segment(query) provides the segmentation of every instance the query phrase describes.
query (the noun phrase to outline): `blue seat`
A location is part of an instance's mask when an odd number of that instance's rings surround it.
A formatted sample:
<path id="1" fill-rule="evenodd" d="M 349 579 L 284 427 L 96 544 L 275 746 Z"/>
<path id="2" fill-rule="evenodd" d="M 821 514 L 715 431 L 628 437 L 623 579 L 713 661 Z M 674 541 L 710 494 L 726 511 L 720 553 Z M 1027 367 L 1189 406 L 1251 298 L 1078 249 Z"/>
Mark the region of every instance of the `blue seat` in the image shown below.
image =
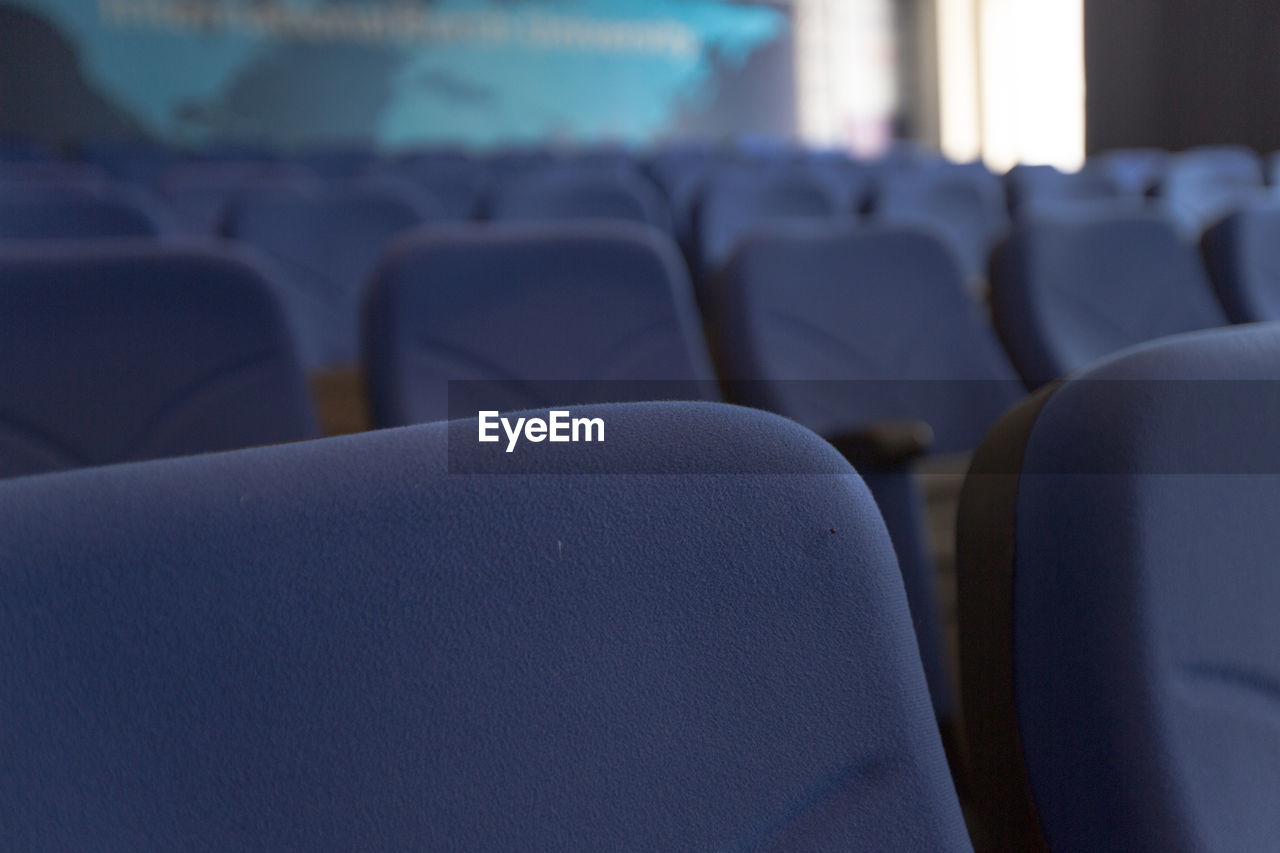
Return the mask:
<path id="1" fill-rule="evenodd" d="M 963 275 L 952 254 L 930 232 L 847 226 L 803 229 L 758 235 L 743 242 L 716 290 L 720 363 L 734 400 L 786 415 L 832 440 L 889 421 L 918 420 L 930 425 L 937 454 L 970 452 L 998 417 L 1024 393 L 988 324 L 963 289 Z M 936 568 L 928 547 L 924 500 L 909 472 L 891 469 L 867 478 L 883 509 L 901 563 L 937 715 L 944 722 L 952 718 L 953 699 L 937 607 Z"/>
<path id="2" fill-rule="evenodd" d="M 463 221 L 473 218 L 485 207 L 491 188 L 491 180 L 486 168 L 481 162 L 462 155 L 424 154 L 396 161 L 377 164 L 369 172 L 370 176 L 404 180 L 419 188 L 432 198 L 444 219 Z"/>
<path id="3" fill-rule="evenodd" d="M 481 409 L 509 410 L 570 403 L 621 402 L 649 399 L 715 399 L 719 394 L 687 277 L 674 244 L 653 229 L 628 223 L 601 222 L 554 225 L 439 226 L 406 236 L 391 248 L 371 285 L 365 312 L 365 363 L 375 423 L 383 427 L 474 415 Z"/>
<path id="4" fill-rule="evenodd" d="M 886 224 L 927 228 L 944 240 L 956 254 L 966 276 L 973 280 L 986 279 L 989 253 L 1009 229 L 1002 187 L 998 179 L 979 164 L 944 163 L 883 170 L 871 205 L 874 220 Z"/>
<path id="5" fill-rule="evenodd" d="M 1170 157 L 1158 190 L 1158 196 L 1178 223 L 1187 233 L 1197 237 L 1208 227 L 1235 209 L 1266 196 L 1262 163 L 1257 154 L 1250 149 L 1240 146 L 1214 146 L 1189 150 Z"/>
<path id="6" fill-rule="evenodd" d="M 338 181 L 353 179 L 377 159 L 372 147 L 358 145 L 336 145 L 315 147 L 296 152 L 288 159 L 325 179 Z"/>
<path id="7" fill-rule="evenodd" d="M 1253 206 L 1228 216 L 1205 233 L 1202 239 L 1202 250 L 1211 281 L 1230 320 L 1235 323 L 1244 323 L 1280 320 L 1280 231 L 1280 204 L 1272 202 L 1265 205 Z"/>
<path id="8" fill-rule="evenodd" d="M 53 155 L 50 149 L 42 143 L 32 139 L 5 136 L 0 138 L 0 163 L 31 162 L 43 161 L 53 159 Z"/>
<path id="9" fill-rule="evenodd" d="M 997 329 L 1014 364 L 1029 387 L 1037 387 L 1126 347 L 1166 335 L 1226 324 L 1226 318 L 1213 295 L 1197 253 L 1167 220 L 1155 213 L 1108 213 L 1092 209 L 1081 211 L 1061 211 L 1019 224 L 993 262 L 991 301 Z"/>
<path id="10" fill-rule="evenodd" d="M 1011 211 L 1020 216 L 1065 204 L 1114 200 L 1122 196 L 1110 178 L 1096 171 L 1064 172 L 1047 165 L 1032 166 L 1020 165 L 1010 170 L 1004 178 Z"/>
<path id="11" fill-rule="evenodd" d="M 0 188 L 0 241 L 21 240 L 57 240 L 99 238 L 156 238 L 171 234 L 173 226 L 166 213 L 146 197 L 127 188 L 28 185 L 7 190 Z"/>
<path id="12" fill-rule="evenodd" d="M 237 194 L 257 188 L 300 188 L 316 182 L 315 176 L 306 169 L 296 164 L 266 161 L 216 161 L 210 162 L 196 161 L 172 167 L 158 179 L 157 190 L 172 211 L 180 229 L 188 234 L 207 236 L 216 233 L 226 206 Z"/>
<path id="13" fill-rule="evenodd" d="M 0 360 L 5 366 L 0 384 L 0 477 L 305 439 L 317 434 L 306 388 L 273 285 L 261 270 L 228 252 L 191 246 L 178 248 L 134 241 L 113 241 L 76 246 L 28 246 L 0 250 Z"/>
<path id="14" fill-rule="evenodd" d="M 1103 152 L 1088 159 L 1086 170 L 1100 175 L 1113 184 L 1123 196 L 1143 197 L 1160 184 L 1169 158 L 1168 151 L 1152 148 L 1134 148 L 1130 149 L 1115 149 Z"/>
<path id="15" fill-rule="evenodd" d="M 606 443 L 540 446 L 534 455 L 477 443 L 475 419 L 277 447 L 0 483 L 0 585 L 5 589 L 0 672 L 8 697 L 0 706 L 0 847 L 25 850 L 189 848 L 347 850 L 969 850 L 967 835 L 933 722 L 891 546 L 865 486 L 836 453 L 805 429 L 771 415 L 709 404 L 640 404 L 579 410 L 606 423 Z"/>
<path id="16" fill-rule="evenodd" d="M 1191 333 L 1136 347 L 1046 390 L 1007 416 L 990 434 L 974 460 L 960 506 L 958 570 L 963 681 L 975 804 L 994 834 L 992 849 L 1115 850 L 1264 850 L 1280 836 L 1280 753 L 1275 713 L 1280 671 L 1280 577 L 1274 561 L 1279 545 L 1280 466 L 1274 425 L 1280 421 L 1280 328 L 1256 326 Z"/>
<path id="17" fill-rule="evenodd" d="M 641 176 L 621 170 L 573 165 L 541 169 L 512 180 L 496 191 L 490 203 L 488 218 L 495 221 L 521 221 L 525 222 L 605 219 L 647 224 L 670 234 L 673 227 L 670 213 L 665 200 L 658 189 Z"/>
<path id="18" fill-rule="evenodd" d="M 37 160 L 37 161 L 0 162 L 0 198 L 18 188 L 56 187 L 60 186 L 99 189 L 110 182 L 110 176 L 104 169 L 87 163 Z"/>
<path id="19" fill-rule="evenodd" d="M 801 165 L 749 171 L 740 169 L 720 175 L 710 184 L 696 206 L 694 217 L 699 271 L 704 278 L 727 263 L 739 242 L 749 235 L 770 226 L 808 220 L 833 220 L 852 215 L 856 202 L 845 193 L 845 186 Z"/>
<path id="20" fill-rule="evenodd" d="M 78 154 L 83 161 L 104 169 L 114 180 L 148 187 L 176 158 L 173 152 L 159 143 L 145 139 L 104 139 L 86 141 L 78 144 Z"/>
<path id="21" fill-rule="evenodd" d="M 304 366 L 312 370 L 346 367 L 358 362 L 359 308 L 363 288 L 383 250 L 394 235 L 437 217 L 427 202 L 410 192 L 379 183 L 341 183 L 318 187 L 277 187 L 239 193 L 228 203 L 220 229 L 221 235 L 253 246 L 265 253 L 281 268 L 287 292 L 286 302 L 299 336 Z"/>

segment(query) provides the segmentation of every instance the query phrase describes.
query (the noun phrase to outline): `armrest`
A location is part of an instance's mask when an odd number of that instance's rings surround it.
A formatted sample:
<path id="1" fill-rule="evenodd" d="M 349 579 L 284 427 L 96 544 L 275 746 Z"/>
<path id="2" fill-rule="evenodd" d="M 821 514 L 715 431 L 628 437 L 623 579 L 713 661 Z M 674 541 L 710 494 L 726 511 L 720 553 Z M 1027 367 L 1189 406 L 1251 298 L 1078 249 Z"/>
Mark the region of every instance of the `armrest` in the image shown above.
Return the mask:
<path id="1" fill-rule="evenodd" d="M 881 421 L 867 424 L 857 430 L 831 437 L 827 440 L 859 471 L 882 471 L 904 468 L 929 452 L 933 445 L 934 437 L 931 427 L 925 421 L 904 419 Z"/>

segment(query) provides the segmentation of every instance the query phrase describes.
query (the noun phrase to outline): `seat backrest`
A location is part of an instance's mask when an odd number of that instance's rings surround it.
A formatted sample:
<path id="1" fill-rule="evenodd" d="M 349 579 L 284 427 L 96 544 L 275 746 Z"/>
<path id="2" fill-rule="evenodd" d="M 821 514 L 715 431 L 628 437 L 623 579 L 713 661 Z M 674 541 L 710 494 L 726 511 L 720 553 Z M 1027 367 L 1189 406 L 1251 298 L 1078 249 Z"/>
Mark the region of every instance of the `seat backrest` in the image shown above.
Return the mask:
<path id="1" fill-rule="evenodd" d="M 260 249 L 281 268 L 289 311 L 298 330 L 304 364 L 309 370 L 349 366 L 358 360 L 359 308 L 362 290 L 379 257 L 394 235 L 435 218 L 435 211 L 418 196 L 385 184 L 360 182 L 316 187 L 276 187 L 239 193 L 229 201 L 220 228 L 222 235 Z"/>
<path id="2" fill-rule="evenodd" d="M 1197 252 L 1168 221 L 1155 213 L 1105 212 L 1091 208 L 1076 211 L 1064 209 L 1020 223 L 995 257 L 992 270 L 992 306 L 997 329 L 1016 368 L 1030 387 L 1036 387 L 1126 347 L 1166 335 L 1225 324 L 1226 318 L 1213 296 Z"/>
<path id="3" fill-rule="evenodd" d="M 1160 184 L 1170 155 L 1164 150 L 1152 148 L 1111 149 L 1090 158 L 1086 166 L 1088 170 L 1097 172 L 1111 181 L 1123 195 L 1142 197 Z"/>
<path id="4" fill-rule="evenodd" d="M 66 186 L 88 188 L 99 188 L 110 182 L 110 175 L 104 170 L 92 164 L 76 162 L 38 160 L 34 161 L 0 162 L 0 197 L 17 187 L 43 187 Z"/>
<path id="5" fill-rule="evenodd" d="M 883 170 L 872 204 L 874 218 L 881 223 L 929 228 L 946 242 L 956 254 L 967 277 L 986 278 L 989 253 L 1009 228 L 1003 193 L 998 179 L 984 169 L 972 164 L 939 163 L 932 166 Z"/>
<path id="6" fill-rule="evenodd" d="M 491 179 L 483 162 L 459 154 L 453 155 L 435 155 L 422 155 L 375 165 L 371 171 L 373 175 L 405 180 L 424 191 L 433 199 L 442 217 L 449 220 L 465 221 L 476 216 L 486 206 L 491 188 Z"/>
<path id="7" fill-rule="evenodd" d="M 94 243 L 83 246 L 27 247 L 0 250 L 0 360 L 5 366 L 0 384 L 0 477 L 52 470 L 227 449 L 310 438 L 317 432 L 298 358 L 272 283 L 261 270 L 225 251 L 207 247 L 165 247 L 139 242 Z"/>
<path id="8" fill-rule="evenodd" d="M 1118 199 L 1121 195 L 1114 183 L 1105 175 L 1097 171 L 1063 172 L 1049 165 L 1032 166 L 1020 165 L 1010 170 L 1004 178 L 1009 197 L 1010 208 L 1019 216 L 1044 208 L 1064 204 Z"/>
<path id="9" fill-rule="evenodd" d="M 802 165 L 750 171 L 740 169 L 718 175 L 705 191 L 695 209 L 694 226 L 698 248 L 697 257 L 702 273 L 712 272 L 727 262 L 737 244 L 749 234 L 772 225 L 800 220 L 833 220 L 852 214 L 853 200 L 843 196 L 836 183 Z"/>
<path id="10" fill-rule="evenodd" d="M 485 408 L 510 410 L 558 404 L 680 398 L 715 399 L 717 393 L 688 278 L 673 243 L 652 228 L 624 223 L 574 223 L 561 225 L 439 226 L 406 236 L 392 247 L 371 284 L 365 315 L 365 361 L 375 421 L 382 426 L 427 422 L 468 410 L 473 393 L 491 401 Z M 449 380 L 472 380 L 470 387 L 448 386 Z"/>
<path id="11" fill-rule="evenodd" d="M 315 175 L 297 164 L 271 161 L 252 162 L 240 161 L 187 162 L 170 168 L 158 179 L 157 190 L 172 211 L 179 226 L 186 233 L 203 236 L 216 234 L 226 205 L 236 194 L 256 188 L 288 187 L 304 187 L 316 181 Z"/>
<path id="12" fill-rule="evenodd" d="M 958 569 L 963 682 L 976 807 L 997 834 L 991 849 L 1108 850 L 1252 850 L 1269 848 L 1280 831 L 1280 748 L 1275 727 L 1280 638 L 1280 574 L 1274 569 L 1280 536 L 1274 513 L 1280 502 L 1280 464 L 1274 430 L 1280 419 L 1280 330 L 1271 325 L 1185 334 L 1135 348 L 1047 389 L 1003 419 L 977 453 L 960 502 Z"/>
<path id="13" fill-rule="evenodd" d="M 1228 216 L 1204 234 L 1201 245 L 1207 269 L 1218 296 L 1232 322 L 1243 323 L 1280 320 L 1280 205 L 1272 202 L 1265 205 L 1256 205 Z"/>
<path id="14" fill-rule="evenodd" d="M 6 589 L 0 673 L 10 698 L 0 705 L 0 844 L 6 849 L 185 849 L 210 843 L 231 849 L 671 850 L 970 849 L 928 701 L 891 545 L 866 488 L 836 452 L 803 428 L 768 414 L 709 404 L 643 404 L 578 410 L 606 425 L 603 444 L 540 445 L 533 455 L 478 442 L 475 419 L 234 453 L 0 483 L 0 584 Z"/>
<path id="15" fill-rule="evenodd" d="M 156 238 L 170 233 L 172 228 L 164 213 L 148 200 L 137 193 L 112 187 L 92 188 L 63 185 L 32 186 L 25 185 L 8 192 L 0 187 L 0 240 L 68 240 L 98 238 Z"/>
<path id="16" fill-rule="evenodd" d="M 670 234 L 673 228 L 670 213 L 658 189 L 641 176 L 618 170 L 579 166 L 561 166 L 537 170 L 511 181 L 497 190 L 490 203 L 488 218 L 498 221 L 618 220 L 650 225 Z"/>
<path id="17" fill-rule="evenodd" d="M 1188 233 L 1197 236 L 1206 228 L 1233 210 L 1264 194 L 1264 172 L 1261 159 L 1255 152 L 1242 146 L 1215 146 L 1189 150 L 1170 157 L 1157 192 L 1172 214 Z"/>
<path id="18" fill-rule="evenodd" d="M 797 228 L 756 235 L 740 245 L 715 292 L 722 368 L 735 389 L 735 398 L 784 414 L 827 436 L 850 432 L 873 421 L 910 418 L 926 420 L 933 428 L 938 452 L 954 452 L 974 449 L 992 423 L 1022 395 L 1019 382 L 977 305 L 965 294 L 963 276 L 954 258 L 934 235 L 918 229 L 840 226 Z"/>

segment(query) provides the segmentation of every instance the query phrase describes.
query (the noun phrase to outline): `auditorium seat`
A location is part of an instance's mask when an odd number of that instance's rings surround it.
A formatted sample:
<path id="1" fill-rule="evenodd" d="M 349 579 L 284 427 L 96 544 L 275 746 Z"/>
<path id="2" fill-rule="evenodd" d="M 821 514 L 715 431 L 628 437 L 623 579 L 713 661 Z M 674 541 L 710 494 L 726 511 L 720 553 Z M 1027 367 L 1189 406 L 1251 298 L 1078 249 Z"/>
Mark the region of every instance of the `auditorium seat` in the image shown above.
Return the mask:
<path id="1" fill-rule="evenodd" d="M 1034 388 L 1128 346 L 1170 334 L 1223 325 L 1228 321 L 1214 298 L 1199 257 L 1171 224 L 1158 214 L 1065 209 L 1018 224 L 1007 243 L 997 252 L 992 267 L 991 305 L 998 332 L 1014 364 L 1029 387 Z"/>
<path id="2" fill-rule="evenodd" d="M 407 181 L 431 197 L 445 219 L 463 221 L 473 218 L 481 211 L 487 201 L 491 188 L 491 180 L 486 168 L 480 161 L 461 155 L 421 154 L 393 161 L 377 163 L 369 168 L 367 174 L 373 177 Z"/>
<path id="3" fill-rule="evenodd" d="M 1085 170 L 1101 175 L 1112 183 L 1122 195 L 1133 197 L 1143 197 L 1160 185 L 1170 156 L 1165 150 L 1154 148 L 1110 149 L 1088 159 Z"/>
<path id="4" fill-rule="evenodd" d="M 773 415 L 708 404 L 643 404 L 580 409 L 607 426 L 604 444 L 542 444 L 528 454 L 476 442 L 476 420 L 0 483 L 0 584 L 5 590 L 0 676 L 8 697 L 0 706 L 0 846 L 11 849 L 572 850 L 970 850 L 967 835 L 933 721 L 891 545 L 864 484 L 832 449 L 806 430 Z"/>
<path id="5" fill-rule="evenodd" d="M 177 158 L 172 151 L 160 143 L 146 139 L 104 139 L 83 141 L 77 147 L 78 155 L 83 161 L 104 169 L 114 180 L 141 186 L 149 186 Z"/>
<path id="6" fill-rule="evenodd" d="M 1009 229 L 1003 190 L 998 179 L 979 164 L 942 163 L 883 170 L 872 203 L 873 219 L 884 224 L 929 228 L 946 242 L 956 254 L 967 277 L 974 282 L 986 279 L 989 252 Z"/>
<path id="7" fill-rule="evenodd" d="M 650 225 L 668 234 L 672 233 L 672 221 L 666 202 L 658 189 L 641 176 L 618 169 L 605 169 L 595 166 L 549 166 L 513 179 L 495 190 L 488 211 L 488 218 L 495 221 L 545 222 L 571 220 L 618 220 Z"/>
<path id="8" fill-rule="evenodd" d="M 298 331 L 304 366 L 312 371 L 353 366 L 358 361 L 359 311 L 362 290 L 378 258 L 393 235 L 438 217 L 436 211 L 416 194 L 380 183 L 340 182 L 318 187 L 276 187 L 239 193 L 229 202 L 219 230 L 223 236 L 253 246 L 267 254 L 282 270 L 290 314 Z"/>
<path id="9" fill-rule="evenodd" d="M 174 226 L 166 211 L 158 207 L 150 198 L 130 187 L 27 186 L 0 189 L 0 242 L 20 240 L 61 240 L 95 238 L 155 238 L 172 234 Z"/>
<path id="10" fill-rule="evenodd" d="M 1130 349 L 1041 392 L 1008 415 L 989 435 L 975 458 L 962 498 L 959 528 L 960 607 L 965 715 L 969 730 L 975 815 L 985 818 L 994 850 L 1271 850 L 1280 834 L 1280 743 L 1275 726 L 1280 675 L 1280 577 L 1274 556 L 1280 549 L 1280 464 L 1274 426 L 1280 422 L 1280 331 L 1273 325 L 1190 333 Z"/>
<path id="11" fill-rule="evenodd" d="M 0 249 L 0 363 L 5 364 L 0 385 L 0 477 L 305 439 L 317 434 L 293 341 L 284 321 L 273 284 L 263 271 L 234 254 L 209 247 L 166 247 L 141 241 L 96 241 L 84 244 L 30 245 Z"/>
<path id="12" fill-rule="evenodd" d="M 674 244 L 652 228 L 621 222 L 437 226 L 398 238 L 378 268 L 366 301 L 364 336 L 367 383 L 376 425 L 393 426 L 471 415 L 482 409 L 507 410 L 572 403 L 619 402 L 647 399 L 716 399 L 718 392 L 687 275 Z"/>
<path id="13" fill-rule="evenodd" d="M 1109 178 L 1095 171 L 1063 172 L 1050 165 L 1018 165 L 1005 174 L 1005 184 L 1008 195 L 1010 208 L 1016 216 L 1027 215 L 1047 207 L 1051 208 L 1066 203 L 1116 200 L 1120 194 Z"/>
<path id="14" fill-rule="evenodd" d="M 353 179 L 371 163 L 376 160 L 376 154 L 369 146 L 358 145 L 337 145 L 313 147 L 294 152 L 288 159 L 326 180 L 339 181 Z"/>
<path id="15" fill-rule="evenodd" d="M 111 181 L 110 175 L 103 169 L 92 164 L 76 162 L 35 160 L 37 161 L 0 162 L 0 197 L 16 188 L 56 187 L 61 186 L 85 188 L 101 188 Z"/>
<path id="16" fill-rule="evenodd" d="M 930 553 L 922 496 L 909 472 L 919 453 L 955 454 L 971 451 L 996 419 L 1023 395 L 1022 389 L 984 317 L 963 290 L 963 275 L 954 257 L 931 233 L 900 228 L 865 228 L 850 226 L 801 228 L 756 235 L 740 245 L 715 291 L 719 360 L 733 400 L 784 414 L 841 445 L 845 437 L 883 425 L 922 420 L 933 440 L 900 459 L 866 459 L 864 473 L 883 510 L 901 562 L 937 715 L 945 721 L 951 720 L 953 701 L 938 612 L 935 564 Z"/>
<path id="17" fill-rule="evenodd" d="M 1198 238 L 1205 229 L 1235 209 L 1268 195 L 1264 185 L 1264 175 L 1261 160 L 1255 152 L 1244 146 L 1223 146 L 1197 148 L 1171 156 L 1158 189 L 1158 196 L 1185 232 Z"/>
<path id="18" fill-rule="evenodd" d="M 1206 232 L 1202 239 L 1202 249 L 1211 281 L 1230 320 L 1235 323 L 1280 321 L 1280 242 L 1280 199 L 1264 205 L 1256 205 L 1230 215 Z"/>
<path id="19" fill-rule="evenodd" d="M 157 180 L 157 191 L 170 208 L 180 229 L 188 234 L 206 236 L 216 233 L 225 206 L 238 193 L 259 188 L 301 187 L 316 182 L 315 175 L 299 164 L 265 161 L 196 161 L 171 167 Z"/>
<path id="20" fill-rule="evenodd" d="M 719 176 L 709 185 L 696 206 L 694 216 L 699 274 L 701 279 L 721 268 L 728 260 L 738 242 L 751 233 L 775 224 L 818 219 L 834 220 L 854 214 L 855 201 L 844 193 L 845 188 L 838 183 L 804 167 L 794 166 L 789 168 L 760 168 L 753 171 L 736 170 Z"/>
<path id="21" fill-rule="evenodd" d="M 0 140 L 0 163 L 32 162 L 43 161 L 53 159 L 53 153 L 48 146 L 38 141 L 31 139 L 2 136 Z"/>

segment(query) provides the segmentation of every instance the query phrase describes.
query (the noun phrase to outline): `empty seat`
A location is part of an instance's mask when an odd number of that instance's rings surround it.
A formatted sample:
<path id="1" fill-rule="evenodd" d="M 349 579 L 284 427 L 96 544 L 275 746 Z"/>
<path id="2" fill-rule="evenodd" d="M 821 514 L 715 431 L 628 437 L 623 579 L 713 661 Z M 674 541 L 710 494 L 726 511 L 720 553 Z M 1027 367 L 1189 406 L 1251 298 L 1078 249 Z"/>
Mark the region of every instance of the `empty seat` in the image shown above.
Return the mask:
<path id="1" fill-rule="evenodd" d="M 174 153 L 159 143 L 145 139 L 88 140 L 78 145 L 78 152 L 81 160 L 102 168 L 115 180 L 140 185 L 150 185 L 175 159 Z"/>
<path id="2" fill-rule="evenodd" d="M 104 187 L 99 189 L 61 186 L 25 186 L 7 191 L 0 189 L 0 241 L 17 240 L 54 240 L 100 238 L 155 238 L 171 233 L 172 226 L 165 213 L 147 198 L 127 189 Z"/>
<path id="3" fill-rule="evenodd" d="M 1254 151 L 1240 146 L 1215 146 L 1190 150 L 1170 157 L 1158 190 L 1159 196 L 1169 212 L 1187 233 L 1197 236 L 1228 213 L 1265 195 L 1262 161 Z"/>
<path id="4" fill-rule="evenodd" d="M 202 162 L 198 161 L 174 166 L 165 172 L 157 181 L 157 190 L 169 206 L 181 231 L 196 235 L 213 235 L 218 228 L 226 205 L 237 194 L 257 188 L 300 188 L 315 181 L 315 176 L 305 168 L 293 163 L 228 161 Z"/>
<path id="5" fill-rule="evenodd" d="M 1099 174 L 1109 181 L 1124 195 L 1142 197 L 1160 184 L 1170 155 L 1165 150 L 1150 148 L 1114 149 L 1090 158 L 1086 166 L 1089 171 Z"/>
<path id="6" fill-rule="evenodd" d="M 740 246 L 715 292 L 721 367 L 734 400 L 783 414 L 834 440 L 887 422 L 924 421 L 931 429 L 936 453 L 972 451 L 995 420 L 1023 394 L 1018 380 L 977 306 L 963 292 L 963 276 L 955 259 L 935 237 L 921 230 L 812 227 L 751 237 Z M 938 613 L 935 566 L 928 547 L 923 499 L 906 470 L 912 458 L 886 470 L 863 471 L 884 511 L 901 562 L 937 714 L 949 721 L 953 703 Z"/>
<path id="7" fill-rule="evenodd" d="M 360 145 L 337 146 L 318 147 L 295 152 L 289 159 L 325 179 L 330 180 L 345 180 L 354 178 L 376 160 L 376 156 L 372 148 Z"/>
<path id="8" fill-rule="evenodd" d="M 969 843 L 933 723 L 891 545 L 864 485 L 834 451 L 801 427 L 770 415 L 708 404 L 642 404 L 580 410 L 606 423 L 607 441 L 591 446 L 542 444 L 532 456 L 477 442 L 475 420 L 232 453 L 15 481 L 0 485 L 0 585 L 5 591 L 0 672 L 8 697 L 0 706 L 0 844 L 9 849 L 141 848 L 551 850 L 968 850 Z"/>
<path id="9" fill-rule="evenodd" d="M 962 497 L 959 527 L 960 622 L 965 706 L 976 804 L 993 834 L 991 850 L 1169 850 L 1268 850 L 1280 834 L 1280 752 L 1275 713 L 1280 671 L 1280 572 L 1276 571 L 1280 482 L 1275 426 L 1280 420 L 1280 331 L 1270 325 L 1187 334 L 1132 349 L 1039 394 L 1002 420 L 977 453 Z"/>
<path id="10" fill-rule="evenodd" d="M 698 203 L 694 214 L 698 261 L 701 273 L 711 273 L 727 262 L 737 244 L 746 236 L 769 226 L 802 220 L 826 219 L 831 220 L 852 214 L 854 203 L 844 192 L 844 187 L 809 169 L 798 166 L 753 172 L 739 170 L 719 176 L 710 184 Z"/>
<path id="11" fill-rule="evenodd" d="M 1280 207 L 1273 202 L 1264 206 L 1254 206 L 1228 216 L 1203 236 L 1202 249 L 1211 280 L 1231 322 L 1242 323 L 1280 320 L 1280 253 Z"/>
<path id="12" fill-rule="evenodd" d="M 560 225 L 439 226 L 406 236 L 391 247 L 371 286 L 365 313 L 365 362 L 375 423 L 387 427 L 474 414 L 481 409 L 513 410 L 558 404 L 683 398 L 715 399 L 718 393 L 687 276 L 674 245 L 651 228 L 624 223 L 577 223 Z"/>
<path id="13" fill-rule="evenodd" d="M 462 221 L 475 217 L 487 203 L 491 181 L 486 169 L 482 163 L 462 155 L 424 154 L 397 161 L 380 163 L 371 167 L 368 174 L 373 177 L 408 181 L 431 197 L 443 218 Z"/>
<path id="14" fill-rule="evenodd" d="M 358 361 L 359 308 L 362 290 L 379 256 L 393 235 L 434 218 L 436 213 L 417 196 L 382 184 L 351 183 L 317 187 L 277 187 L 240 193 L 229 202 L 220 229 L 222 235 L 262 249 L 282 270 L 287 292 L 286 301 L 298 332 L 305 366 L 310 370 L 352 366 Z"/>
<path id="15" fill-rule="evenodd" d="M 1064 204 L 1073 204 L 1079 202 L 1105 201 L 1117 199 L 1120 195 L 1116 187 L 1108 177 L 1095 171 L 1068 173 L 1047 165 L 1034 166 L 1020 165 L 1010 170 L 1004 178 L 1011 209 L 1019 216 Z"/>
<path id="16" fill-rule="evenodd" d="M 1002 189 L 998 180 L 980 164 L 937 163 L 937 164 L 884 170 L 872 201 L 873 217 L 883 224 L 906 225 L 930 229 L 946 242 L 956 254 L 966 275 L 974 280 L 986 279 L 989 253 L 1007 231 L 1008 223 Z"/>
<path id="17" fill-rule="evenodd" d="M 542 169 L 512 180 L 495 192 L 487 215 L 494 221 L 558 221 L 580 219 L 605 219 L 647 224 L 668 233 L 673 230 L 670 213 L 658 189 L 641 176 L 621 170 L 608 170 L 597 167 L 565 166 Z"/>
<path id="18" fill-rule="evenodd" d="M 5 365 L 0 383 L 0 477 L 53 470 L 312 438 L 317 432 L 295 350 L 272 283 L 261 270 L 231 254 L 209 248 L 171 248 L 131 241 L 72 246 L 7 248 L 0 252 L 0 362 Z"/>
<path id="19" fill-rule="evenodd" d="M 0 162 L 0 198 L 17 188 L 28 188 L 66 186 L 90 189 L 100 188 L 110 182 L 110 177 L 106 171 L 97 166 L 85 163 L 37 160 L 37 161 Z"/>
<path id="20" fill-rule="evenodd" d="M 1095 210 L 1063 211 L 1019 224 L 995 258 L 992 270 L 992 307 L 997 329 L 1015 366 L 1030 387 L 1037 387 L 1125 347 L 1166 335 L 1225 324 L 1226 318 L 1214 298 L 1197 253 L 1167 220 L 1154 213 L 1108 213 Z"/>

